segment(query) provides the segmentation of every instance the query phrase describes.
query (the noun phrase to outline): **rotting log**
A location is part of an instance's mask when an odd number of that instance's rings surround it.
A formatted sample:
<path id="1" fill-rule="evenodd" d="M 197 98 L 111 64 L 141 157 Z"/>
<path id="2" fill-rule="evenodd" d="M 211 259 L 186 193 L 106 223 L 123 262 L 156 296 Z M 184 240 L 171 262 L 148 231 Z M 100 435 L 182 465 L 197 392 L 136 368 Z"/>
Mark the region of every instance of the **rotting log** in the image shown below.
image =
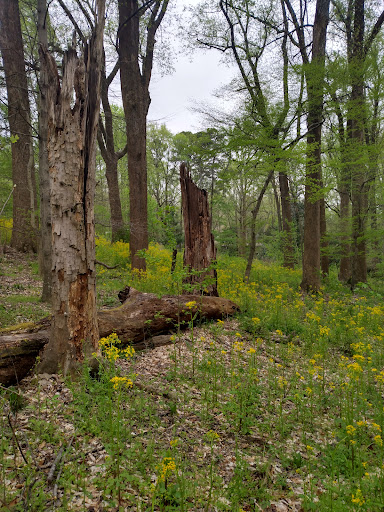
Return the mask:
<path id="1" fill-rule="evenodd" d="M 196 313 L 196 319 L 220 319 L 234 314 L 239 310 L 238 306 L 230 300 L 222 298 L 196 295 L 164 296 L 160 298 L 154 294 L 142 293 L 131 288 L 127 300 L 119 307 L 106 310 L 100 310 L 97 314 L 100 337 L 106 337 L 114 331 L 123 344 L 130 344 L 137 350 L 159 346 L 170 343 L 170 333 L 175 332 L 179 325 L 181 329 L 187 327 Z M 50 337 L 50 319 L 45 319 L 35 324 L 30 324 L 22 329 L 0 333 L 0 385 L 10 385 L 18 382 L 27 375 L 42 352 Z"/>

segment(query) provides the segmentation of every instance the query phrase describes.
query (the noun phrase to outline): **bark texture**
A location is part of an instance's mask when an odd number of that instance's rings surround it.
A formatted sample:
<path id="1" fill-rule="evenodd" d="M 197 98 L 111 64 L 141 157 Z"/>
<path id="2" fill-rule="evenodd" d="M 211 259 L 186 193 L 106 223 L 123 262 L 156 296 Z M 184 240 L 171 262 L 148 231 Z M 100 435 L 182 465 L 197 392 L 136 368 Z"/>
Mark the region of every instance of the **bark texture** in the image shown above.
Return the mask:
<path id="1" fill-rule="evenodd" d="M 235 303 L 227 299 L 197 295 L 167 296 L 160 298 L 153 294 L 143 293 L 130 289 L 129 296 L 122 306 L 109 310 L 98 311 L 98 322 L 100 337 L 104 337 L 114 332 L 118 335 L 123 344 L 132 344 L 136 350 L 152 347 L 171 342 L 170 338 L 157 336 L 176 331 L 180 325 L 181 329 L 188 327 L 192 315 L 197 314 L 197 319 L 220 319 L 235 314 L 239 309 Z M 0 335 L 0 384 L 9 385 L 21 380 L 31 370 L 37 357 L 48 343 L 50 338 L 49 319 L 21 332 L 14 331 Z M 191 309 L 185 305 L 193 300 L 197 304 Z"/>
<path id="2" fill-rule="evenodd" d="M 352 263 L 351 284 L 353 288 L 359 282 L 367 282 L 366 244 L 365 227 L 367 214 L 369 182 L 367 178 L 367 168 L 360 156 L 366 154 L 365 141 L 365 118 L 364 63 L 365 59 L 364 42 L 365 23 L 364 0 L 354 0 L 354 22 L 351 58 L 349 59 L 350 77 L 352 89 L 349 110 L 351 125 L 350 136 L 354 153 L 355 162 L 352 167 L 351 172 L 352 229 L 352 240 L 351 249 Z"/>
<path id="3" fill-rule="evenodd" d="M 180 167 L 180 177 L 183 217 L 185 238 L 184 261 L 185 268 L 188 269 L 188 274 L 183 281 L 195 293 L 203 292 L 205 295 L 218 296 L 217 285 L 217 274 L 216 269 L 212 267 L 216 259 L 216 250 L 213 235 L 211 232 L 211 219 L 209 209 L 207 193 L 205 190 L 199 188 L 193 183 L 186 165 L 183 161 Z"/>
<path id="4" fill-rule="evenodd" d="M 283 172 L 279 172 L 279 182 L 281 202 L 282 218 L 283 229 L 282 238 L 283 260 L 283 265 L 284 267 L 293 269 L 295 260 L 292 227 L 292 214 L 290 201 L 289 182 L 287 174 Z"/>
<path id="5" fill-rule="evenodd" d="M 293 19 L 305 70 L 305 76 L 307 87 L 308 104 L 307 127 L 307 157 L 305 190 L 303 272 L 301 287 L 305 292 L 318 291 L 321 285 L 320 274 L 321 215 L 320 204 L 322 180 L 321 169 L 321 140 L 323 105 L 326 37 L 329 18 L 329 10 L 330 0 L 317 0 L 313 31 L 312 59 L 309 61 L 305 39 L 304 29 L 299 23 L 289 0 L 284 0 Z M 325 233 L 325 225 L 322 228 Z"/>
<path id="6" fill-rule="evenodd" d="M 106 167 L 106 176 L 108 187 L 108 194 L 110 209 L 111 220 L 112 242 L 115 242 L 121 239 L 125 239 L 125 234 L 119 187 L 118 172 L 118 162 L 126 153 L 126 147 L 120 151 L 115 151 L 115 145 L 113 125 L 113 116 L 108 95 L 109 84 L 110 85 L 118 70 L 118 66 L 116 65 L 109 76 L 106 76 L 105 61 L 105 54 L 103 51 L 103 66 L 101 78 L 101 98 L 104 116 L 104 122 L 100 118 L 98 133 L 98 140 L 100 151 Z"/>
<path id="7" fill-rule="evenodd" d="M 262 200 L 267 189 L 269 184 L 273 178 L 274 174 L 274 170 L 271 170 L 265 181 L 261 190 L 260 191 L 255 207 L 252 211 L 251 237 L 249 253 L 244 278 L 244 282 L 249 282 L 252 265 L 256 250 L 256 219 L 259 212 L 261 206 Z"/>
<path id="8" fill-rule="evenodd" d="M 44 59 L 40 59 L 39 92 L 39 110 L 38 114 L 39 128 L 39 181 L 40 203 L 40 226 L 39 249 L 39 264 L 40 272 L 43 278 L 42 300 L 50 303 L 52 295 L 52 248 L 50 198 L 49 171 L 48 152 L 47 148 L 48 132 L 48 108 L 47 101 L 48 75 Z M 47 7 L 46 0 L 38 0 L 38 34 L 39 44 L 47 51 L 48 46 L 47 35 Z"/>
<path id="9" fill-rule="evenodd" d="M 37 252 L 36 190 L 34 168 L 34 154 L 33 149 L 27 77 L 25 69 L 23 45 L 18 1 L 0 0 L 0 47 L 2 55 L 8 98 L 8 116 L 10 135 L 19 137 L 12 145 L 12 172 L 13 182 L 16 186 L 13 195 L 13 226 L 11 242 L 11 246 L 17 250 L 25 252 L 32 251 Z"/>
<path id="10" fill-rule="evenodd" d="M 61 82 L 54 58 L 41 46 L 41 55 L 49 77 L 49 86 L 47 90 L 48 116 L 48 157 L 49 161 L 52 228 L 52 321 L 50 341 L 43 354 L 40 372 L 55 373 L 60 367 L 64 374 L 72 373 L 85 358 L 90 358 L 92 353 L 98 350 L 98 328 L 96 312 L 94 220 L 95 164 L 96 137 L 100 98 L 100 69 L 105 3 L 101 0 L 97 3 L 99 20 L 89 44 L 85 45 L 82 57 L 78 56 L 75 49 L 69 49 L 64 56 Z"/>
<path id="11" fill-rule="evenodd" d="M 119 55 L 122 98 L 126 122 L 130 210 L 130 242 L 131 264 L 132 268 L 142 270 L 146 269 L 145 259 L 137 253 L 148 248 L 147 176 L 146 137 L 146 124 L 148 111 L 150 103 L 149 86 L 152 72 L 155 37 L 156 32 L 165 14 L 169 0 L 155 0 L 140 7 L 138 0 L 119 0 L 119 28 L 118 32 L 119 42 Z M 150 4 L 151 11 L 147 25 L 145 52 L 141 46 L 140 19 Z"/>

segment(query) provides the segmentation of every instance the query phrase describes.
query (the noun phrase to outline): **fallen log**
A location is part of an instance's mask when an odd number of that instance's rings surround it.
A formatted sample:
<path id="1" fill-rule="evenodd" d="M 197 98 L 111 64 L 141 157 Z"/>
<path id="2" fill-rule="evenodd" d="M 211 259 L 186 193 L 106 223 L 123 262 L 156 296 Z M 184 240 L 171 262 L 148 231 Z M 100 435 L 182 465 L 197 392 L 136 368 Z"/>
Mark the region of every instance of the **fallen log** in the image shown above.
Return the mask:
<path id="1" fill-rule="evenodd" d="M 160 298 L 154 294 L 142 293 L 130 288 L 129 296 L 120 307 L 98 311 L 98 320 L 100 337 L 106 337 L 114 331 L 123 344 L 130 344 L 137 350 L 159 346 L 170 342 L 169 333 L 177 331 L 179 325 L 181 329 L 188 327 L 192 319 L 220 319 L 234 314 L 239 308 L 235 303 L 225 298 L 194 295 L 164 296 Z M 21 329 L 0 332 L 0 385 L 10 385 L 18 382 L 25 377 L 34 365 L 37 357 L 41 355 L 45 345 L 48 343 L 50 334 L 50 319 L 46 319 L 34 324 L 29 324 Z"/>

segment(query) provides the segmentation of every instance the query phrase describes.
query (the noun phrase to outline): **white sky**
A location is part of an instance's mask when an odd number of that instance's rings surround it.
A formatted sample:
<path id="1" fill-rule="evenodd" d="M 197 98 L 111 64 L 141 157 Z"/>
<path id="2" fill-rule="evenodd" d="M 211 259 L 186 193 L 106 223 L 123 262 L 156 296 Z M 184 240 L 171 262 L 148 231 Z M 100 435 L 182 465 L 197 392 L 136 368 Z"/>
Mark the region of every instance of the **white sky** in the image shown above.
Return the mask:
<path id="1" fill-rule="evenodd" d="M 218 99 L 213 96 L 214 91 L 230 81 L 234 72 L 220 62 L 220 52 L 213 50 L 208 51 L 197 51 L 192 57 L 186 56 L 180 56 L 175 64 L 175 72 L 164 77 L 154 74 L 151 79 L 150 92 L 152 101 L 150 106 L 148 120 L 166 124 L 168 128 L 174 133 L 182 131 L 197 131 L 204 128 L 202 116 L 189 110 L 198 103 L 211 103 L 217 107 L 224 110 L 228 103 L 225 99 Z"/>
<path id="2" fill-rule="evenodd" d="M 175 70 L 172 74 L 162 77 L 156 70 L 156 61 L 154 65 L 154 70 L 150 85 L 151 103 L 149 111 L 148 120 L 166 124 L 168 128 L 174 133 L 182 131 L 191 131 L 195 132 L 205 128 L 202 116 L 195 112 L 191 112 L 191 108 L 203 102 L 204 104 L 211 103 L 219 109 L 225 111 L 229 101 L 219 100 L 213 96 L 214 91 L 224 85 L 229 83 L 234 73 L 229 67 L 220 62 L 222 55 L 218 50 L 211 50 L 196 50 L 188 55 L 179 54 L 176 61 L 172 61 Z M 172 0 L 173 14 L 178 14 L 180 19 L 188 23 L 188 13 L 182 10 L 197 6 L 201 0 Z M 178 46 L 176 41 L 175 47 L 176 51 Z"/>

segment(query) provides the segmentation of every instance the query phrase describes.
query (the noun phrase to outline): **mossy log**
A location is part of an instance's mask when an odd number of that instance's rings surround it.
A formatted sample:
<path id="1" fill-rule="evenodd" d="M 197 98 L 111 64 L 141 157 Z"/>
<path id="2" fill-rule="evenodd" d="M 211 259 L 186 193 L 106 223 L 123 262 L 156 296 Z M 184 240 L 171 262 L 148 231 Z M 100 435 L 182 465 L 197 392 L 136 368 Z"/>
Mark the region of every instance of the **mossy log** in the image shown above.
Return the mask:
<path id="1" fill-rule="evenodd" d="M 170 333 L 175 332 L 179 324 L 182 329 L 188 326 L 191 318 L 200 319 L 220 319 L 234 314 L 240 308 L 230 300 L 216 297 L 194 295 L 164 296 L 160 298 L 153 294 L 139 292 L 132 288 L 127 299 L 120 307 L 98 311 L 98 321 L 100 336 L 104 337 L 115 332 L 123 344 L 130 344 L 137 350 L 163 345 L 170 342 Z M 34 365 L 37 357 L 41 355 L 50 335 L 50 319 L 45 319 L 35 324 L 29 324 L 14 329 L 0 332 L 0 384 L 9 385 L 18 382 L 25 377 Z"/>

